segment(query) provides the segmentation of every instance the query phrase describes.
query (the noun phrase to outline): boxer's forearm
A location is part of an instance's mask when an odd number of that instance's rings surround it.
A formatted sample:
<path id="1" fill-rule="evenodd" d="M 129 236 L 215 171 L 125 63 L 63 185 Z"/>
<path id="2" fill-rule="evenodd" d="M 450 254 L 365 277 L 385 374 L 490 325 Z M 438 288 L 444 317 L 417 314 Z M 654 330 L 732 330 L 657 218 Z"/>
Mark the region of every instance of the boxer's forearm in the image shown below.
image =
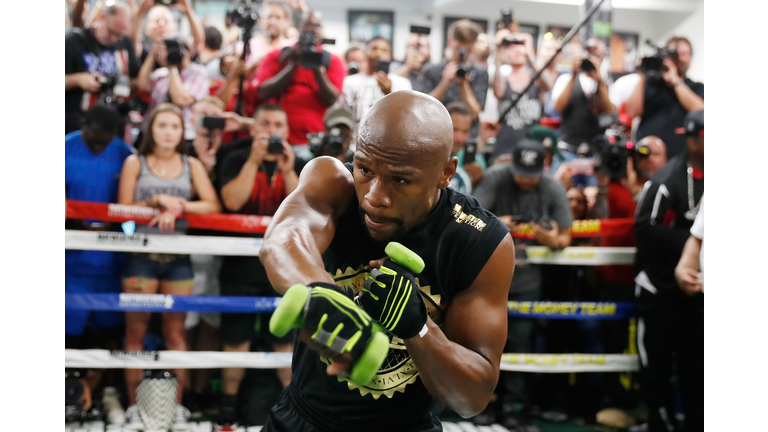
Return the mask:
<path id="1" fill-rule="evenodd" d="M 323 282 L 334 283 L 329 273 L 325 271 L 321 253 L 315 238 L 302 220 L 286 219 L 280 222 L 280 226 L 269 232 L 263 244 L 259 257 L 265 268 L 272 287 L 282 295 L 293 285 L 299 283 L 307 285 L 313 282 Z"/>
<path id="2" fill-rule="evenodd" d="M 422 338 L 416 336 L 404 342 L 419 371 L 419 374 L 427 389 L 434 398 L 444 403 L 464 418 L 475 416 L 487 406 L 497 382 L 498 374 L 489 360 L 477 353 L 448 339 L 439 327 L 431 319 L 427 321 L 428 333 Z"/>

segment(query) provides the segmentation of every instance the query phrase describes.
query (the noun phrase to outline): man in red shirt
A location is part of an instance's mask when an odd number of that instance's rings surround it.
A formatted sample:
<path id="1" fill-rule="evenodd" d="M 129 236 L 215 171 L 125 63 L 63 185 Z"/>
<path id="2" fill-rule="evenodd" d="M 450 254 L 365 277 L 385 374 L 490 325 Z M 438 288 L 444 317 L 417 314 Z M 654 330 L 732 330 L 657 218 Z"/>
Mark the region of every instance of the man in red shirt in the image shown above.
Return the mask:
<path id="1" fill-rule="evenodd" d="M 308 147 L 307 133 L 316 133 L 324 130 L 323 117 L 328 107 L 334 104 L 342 90 L 343 80 L 346 73 L 344 62 L 337 56 L 324 51 L 318 46 L 318 52 L 323 52 L 321 65 L 311 68 L 300 67 L 300 46 L 297 42 L 294 46 L 272 51 L 264 57 L 257 71 L 257 79 L 259 83 L 259 93 L 262 100 L 271 100 L 279 104 L 287 113 L 290 132 L 288 140 L 297 154 L 303 153 Z M 317 39 L 321 37 L 321 18 L 318 12 L 309 12 L 302 21 L 300 28 L 302 33 L 314 33 Z"/>

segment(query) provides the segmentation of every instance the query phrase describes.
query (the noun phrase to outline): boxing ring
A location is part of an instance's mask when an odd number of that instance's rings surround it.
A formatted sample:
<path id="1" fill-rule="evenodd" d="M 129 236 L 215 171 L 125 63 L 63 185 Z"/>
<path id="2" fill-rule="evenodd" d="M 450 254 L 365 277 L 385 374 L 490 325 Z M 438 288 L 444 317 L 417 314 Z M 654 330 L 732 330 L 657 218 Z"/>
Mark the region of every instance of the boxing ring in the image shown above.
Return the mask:
<path id="1" fill-rule="evenodd" d="M 291 353 L 246 353 L 194 351 L 149 351 L 133 352 L 92 349 L 88 350 L 66 349 L 64 366 L 83 368 L 125 368 L 158 369 L 188 368 L 192 369 L 237 367 L 271 369 L 291 366 Z M 65 230 L 65 249 L 156 253 L 258 256 L 262 243 L 262 238 L 213 236 L 145 234 L 127 234 L 118 232 Z M 179 296 L 159 294 L 65 294 L 65 310 L 104 311 L 266 313 L 273 312 L 281 299 L 277 297 Z M 631 354 L 551 354 L 516 353 L 502 355 L 501 370 L 508 371 L 548 373 L 592 372 L 626 372 L 639 370 L 638 357 Z M 600 302 L 508 302 L 509 316 L 522 318 L 626 320 L 635 317 L 636 309 L 634 303 Z M 635 247 L 569 247 L 556 251 L 543 246 L 527 246 L 527 263 L 558 265 L 627 265 L 634 263 Z M 148 223 L 158 210 L 145 207 L 95 203 L 67 200 L 66 218 L 95 220 L 117 223 Z M 266 216 L 215 214 L 211 215 L 184 215 L 190 228 L 242 233 L 263 234 L 272 218 Z M 571 229 L 573 238 L 624 235 L 632 230 L 632 219 L 576 220 Z M 517 238 L 533 238 L 533 232 L 528 228 L 512 235 Z"/>

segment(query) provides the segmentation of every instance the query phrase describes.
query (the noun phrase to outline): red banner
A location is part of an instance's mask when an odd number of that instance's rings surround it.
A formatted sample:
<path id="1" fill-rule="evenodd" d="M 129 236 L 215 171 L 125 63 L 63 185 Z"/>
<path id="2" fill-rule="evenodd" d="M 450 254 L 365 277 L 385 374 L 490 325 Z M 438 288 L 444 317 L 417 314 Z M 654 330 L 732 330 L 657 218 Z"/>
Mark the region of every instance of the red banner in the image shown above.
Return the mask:
<path id="1" fill-rule="evenodd" d="M 94 219 L 103 221 L 120 223 L 132 220 L 138 223 L 148 223 L 157 213 L 157 209 L 146 207 L 115 204 L 108 204 L 66 200 L 66 217 L 74 219 Z M 204 229 L 233 232 L 264 234 L 271 220 L 269 216 L 238 215 L 230 214 L 215 214 L 201 215 L 185 214 L 180 217 L 186 219 L 190 228 Z M 579 238 L 625 236 L 633 231 L 633 218 L 622 219 L 584 220 L 574 221 L 571 231 L 572 238 Z M 524 224 L 521 230 L 512 235 L 516 238 L 534 239 L 533 230 L 528 224 Z"/>
<path id="2" fill-rule="evenodd" d="M 103 221 L 120 223 L 132 220 L 138 223 L 146 224 L 153 218 L 158 210 L 148 207 L 113 204 L 108 204 L 67 200 L 66 205 L 66 217 L 74 219 L 94 219 Z M 213 214 L 203 215 L 185 214 L 180 217 L 186 219 L 190 228 L 235 232 L 263 234 L 272 219 L 268 216 L 240 215 L 228 214 Z"/>
<path id="3" fill-rule="evenodd" d="M 624 219 L 606 219 L 578 220 L 574 222 L 571 228 L 571 238 L 577 238 L 606 237 L 617 237 L 629 235 L 633 230 L 633 226 L 634 220 L 630 218 Z M 535 238 L 533 231 L 529 224 L 523 224 L 523 228 L 519 231 L 511 235 L 515 238 L 531 239 Z"/>

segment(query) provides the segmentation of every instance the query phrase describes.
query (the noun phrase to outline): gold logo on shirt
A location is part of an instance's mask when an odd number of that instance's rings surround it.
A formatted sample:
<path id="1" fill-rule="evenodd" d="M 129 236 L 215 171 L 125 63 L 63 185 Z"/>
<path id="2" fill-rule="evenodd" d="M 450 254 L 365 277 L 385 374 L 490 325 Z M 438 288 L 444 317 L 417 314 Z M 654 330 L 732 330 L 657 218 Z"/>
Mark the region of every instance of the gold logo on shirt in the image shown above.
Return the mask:
<path id="1" fill-rule="evenodd" d="M 452 217 L 454 217 L 456 222 L 460 224 L 466 224 L 475 228 L 479 231 L 482 231 L 487 224 L 479 218 L 473 215 L 464 213 L 460 204 L 456 204 L 453 209 L 451 213 Z"/>
<path id="2" fill-rule="evenodd" d="M 347 382 L 350 390 L 358 390 L 362 397 L 370 393 L 376 401 L 383 395 L 391 399 L 396 391 L 404 393 L 407 385 L 414 383 L 420 374 L 406 348 L 402 339 L 392 336 L 389 353 L 382 366 L 372 380 L 363 386 L 358 386 L 345 378 L 337 376 L 339 382 Z M 337 285 L 347 288 L 352 288 L 356 293 L 360 292 L 371 270 L 369 266 L 360 265 L 356 270 L 348 266 L 344 272 L 339 268 L 333 276 Z M 415 281 L 420 290 L 427 307 L 428 316 L 442 329 L 444 311 L 441 305 L 441 294 L 431 294 L 431 285 L 421 286 L 418 276 Z M 321 356 L 320 359 L 326 364 L 330 365 L 332 361 Z"/>

